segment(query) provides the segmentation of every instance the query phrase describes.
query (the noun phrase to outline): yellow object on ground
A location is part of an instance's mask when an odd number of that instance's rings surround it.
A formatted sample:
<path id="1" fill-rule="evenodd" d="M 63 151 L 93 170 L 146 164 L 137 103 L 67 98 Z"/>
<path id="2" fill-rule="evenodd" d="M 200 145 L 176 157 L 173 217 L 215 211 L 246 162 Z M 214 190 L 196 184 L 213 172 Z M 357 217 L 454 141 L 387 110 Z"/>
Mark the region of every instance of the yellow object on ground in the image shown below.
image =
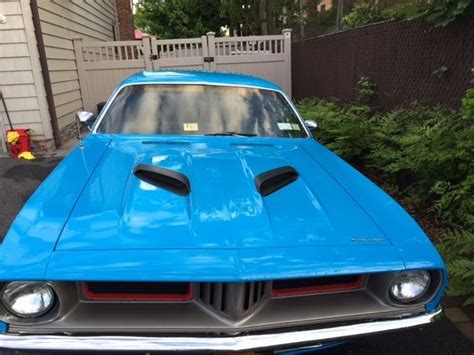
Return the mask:
<path id="1" fill-rule="evenodd" d="M 35 158 L 35 157 L 31 152 L 27 151 L 23 152 L 18 155 L 18 158 L 22 158 L 28 160 L 34 160 Z"/>
<path id="2" fill-rule="evenodd" d="M 20 136 L 18 132 L 14 131 L 11 131 L 7 132 L 7 141 L 8 143 L 13 145 L 16 144 L 16 143 Z"/>

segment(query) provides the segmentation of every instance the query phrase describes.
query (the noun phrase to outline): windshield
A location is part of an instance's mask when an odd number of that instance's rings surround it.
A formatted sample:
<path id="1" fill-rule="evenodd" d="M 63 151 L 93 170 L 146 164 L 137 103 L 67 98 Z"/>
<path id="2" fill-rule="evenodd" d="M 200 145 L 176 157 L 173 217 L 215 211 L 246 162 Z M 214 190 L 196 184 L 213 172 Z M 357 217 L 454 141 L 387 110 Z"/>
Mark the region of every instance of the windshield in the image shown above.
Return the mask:
<path id="1" fill-rule="evenodd" d="M 126 86 L 117 94 L 99 125 L 96 131 L 100 133 L 125 134 L 202 135 L 236 135 L 270 137 L 306 137 L 307 135 L 294 111 L 282 94 L 274 91 L 250 88 L 223 86 L 195 85 L 167 85 L 149 84 Z"/>

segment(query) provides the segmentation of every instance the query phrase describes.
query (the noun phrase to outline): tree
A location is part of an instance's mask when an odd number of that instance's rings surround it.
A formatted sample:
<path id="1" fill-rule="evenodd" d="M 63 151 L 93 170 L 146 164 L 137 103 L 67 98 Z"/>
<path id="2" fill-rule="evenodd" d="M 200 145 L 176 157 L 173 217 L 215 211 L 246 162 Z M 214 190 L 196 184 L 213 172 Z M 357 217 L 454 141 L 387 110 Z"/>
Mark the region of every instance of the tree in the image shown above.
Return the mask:
<path id="1" fill-rule="evenodd" d="M 209 31 L 215 32 L 219 36 L 222 28 L 228 28 L 230 35 L 255 35 L 278 34 L 283 28 L 288 27 L 300 28 L 299 24 L 303 24 L 307 21 L 303 17 L 306 11 L 302 11 L 301 4 L 313 3 L 317 0 L 256 0 L 138 0 L 135 18 L 135 24 L 145 32 L 164 38 L 177 38 L 198 37 Z"/>
<path id="2" fill-rule="evenodd" d="M 136 5 L 135 24 L 145 32 L 163 38 L 183 38 L 198 37 L 209 31 L 213 31 L 219 34 L 221 30 L 221 26 L 225 25 L 225 21 L 221 18 L 221 2 L 210 0 L 139 0 Z"/>

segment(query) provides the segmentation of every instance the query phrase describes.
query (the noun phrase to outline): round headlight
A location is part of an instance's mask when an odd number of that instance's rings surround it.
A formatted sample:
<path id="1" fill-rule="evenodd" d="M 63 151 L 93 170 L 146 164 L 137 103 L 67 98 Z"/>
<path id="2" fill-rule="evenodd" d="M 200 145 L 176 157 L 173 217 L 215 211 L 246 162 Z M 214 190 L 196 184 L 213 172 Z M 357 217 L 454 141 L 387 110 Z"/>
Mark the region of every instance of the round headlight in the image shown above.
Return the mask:
<path id="1" fill-rule="evenodd" d="M 422 270 L 418 270 L 416 271 L 407 271 L 399 273 L 394 279 L 390 287 L 390 293 L 393 298 L 398 301 L 404 303 L 409 303 L 414 301 L 418 299 L 424 295 L 428 289 L 430 285 L 431 281 L 431 277 L 429 272 Z"/>
<path id="2" fill-rule="evenodd" d="M 54 293 L 50 286 L 42 282 L 10 282 L 4 286 L 2 294 L 2 301 L 5 307 L 13 314 L 20 317 L 35 317 L 43 314 L 50 310 L 54 302 Z"/>

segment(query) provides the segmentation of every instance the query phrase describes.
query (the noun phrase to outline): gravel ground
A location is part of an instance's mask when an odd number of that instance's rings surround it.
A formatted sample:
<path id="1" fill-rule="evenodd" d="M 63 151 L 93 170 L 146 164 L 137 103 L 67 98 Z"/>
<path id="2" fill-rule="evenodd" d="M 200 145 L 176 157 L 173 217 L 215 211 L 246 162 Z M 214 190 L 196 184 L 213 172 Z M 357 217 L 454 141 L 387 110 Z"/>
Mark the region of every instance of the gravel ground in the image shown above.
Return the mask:
<path id="1" fill-rule="evenodd" d="M 474 355 L 474 343 L 464 337 L 450 321 L 445 318 L 433 326 L 424 329 L 410 330 L 374 336 L 353 340 L 339 347 L 318 352 L 318 354 L 330 355 L 337 354 L 379 354 L 383 355 L 398 354 L 463 355 Z M 2 239 L 14 217 L 34 190 L 49 173 L 60 160 L 60 158 L 40 159 L 31 162 L 6 158 L 0 158 L 0 240 Z M 38 352 L 31 353 L 5 352 L 0 351 L 0 355 L 15 354 L 38 354 Z M 54 352 L 54 354 L 64 354 L 64 352 Z"/>

